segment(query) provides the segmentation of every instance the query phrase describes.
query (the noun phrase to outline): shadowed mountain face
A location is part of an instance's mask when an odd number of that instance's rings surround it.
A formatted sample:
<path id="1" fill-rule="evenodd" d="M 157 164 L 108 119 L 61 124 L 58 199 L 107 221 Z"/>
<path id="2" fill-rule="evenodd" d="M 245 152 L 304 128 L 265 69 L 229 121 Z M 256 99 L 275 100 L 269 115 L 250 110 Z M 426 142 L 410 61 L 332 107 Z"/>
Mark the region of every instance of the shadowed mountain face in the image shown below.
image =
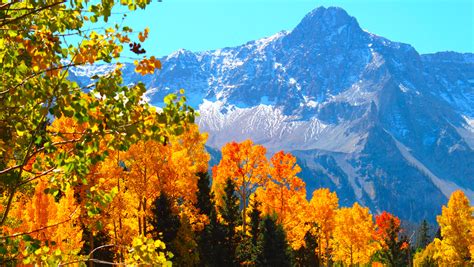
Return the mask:
<path id="1" fill-rule="evenodd" d="M 339 8 L 317 8 L 307 15 L 293 31 L 280 33 L 236 47 L 196 53 L 184 50 L 180 50 L 162 59 L 163 69 L 158 74 L 142 77 L 133 71 L 133 65 L 126 65 L 124 72 L 126 84 L 142 80 L 150 88 L 146 95 L 151 104 L 160 106 L 165 95 L 185 87 L 190 104 L 198 108 L 201 115 L 198 120 L 201 130 L 209 132 L 208 146 L 215 149 L 230 141 L 240 141 L 249 138 L 265 146 L 272 152 L 283 149 L 296 155 L 303 170 L 302 175 L 310 189 L 324 186 L 336 191 L 343 204 L 350 205 L 357 200 L 371 208 L 374 213 L 384 210 L 395 213 L 405 220 L 418 221 L 424 218 L 434 221 L 451 192 L 461 188 L 474 201 L 474 54 L 462 54 L 451 52 L 421 55 L 410 45 L 393 42 L 362 30 L 355 19 Z M 87 83 L 93 74 L 107 72 L 110 66 L 76 68 L 70 76 L 80 83 Z"/>

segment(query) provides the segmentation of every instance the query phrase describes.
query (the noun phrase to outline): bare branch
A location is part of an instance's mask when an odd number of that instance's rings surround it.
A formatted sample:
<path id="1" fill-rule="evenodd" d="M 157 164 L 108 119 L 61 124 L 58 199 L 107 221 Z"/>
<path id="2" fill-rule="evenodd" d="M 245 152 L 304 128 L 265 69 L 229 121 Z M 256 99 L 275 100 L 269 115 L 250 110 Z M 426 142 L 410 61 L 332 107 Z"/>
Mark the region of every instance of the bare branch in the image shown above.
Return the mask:
<path id="1" fill-rule="evenodd" d="M 11 167 L 10 167 L 6 169 L 0 171 L 0 175 L 4 174 L 13 170 L 20 168 L 22 165 L 16 165 Z"/>
<path id="2" fill-rule="evenodd" d="M 36 173 L 34 177 L 28 179 L 19 183 L 18 186 L 21 186 L 30 182 L 46 175 L 54 171 L 56 168 L 53 167 L 45 171 L 40 173 Z M 32 172 L 26 171 L 30 173 Z"/>
<path id="3" fill-rule="evenodd" d="M 127 249 L 128 247 L 122 245 L 110 244 L 105 244 L 107 245 L 100 246 L 91 251 L 88 255 L 89 258 L 84 260 L 79 260 L 70 262 L 62 263 L 61 263 L 57 266 L 64 266 L 75 263 L 91 261 L 92 262 L 110 265 L 120 266 L 124 266 L 127 264 L 121 263 L 117 263 L 99 260 L 97 259 L 90 258 L 93 254 L 96 251 L 103 248 L 110 247 L 118 247 L 125 248 Z"/>

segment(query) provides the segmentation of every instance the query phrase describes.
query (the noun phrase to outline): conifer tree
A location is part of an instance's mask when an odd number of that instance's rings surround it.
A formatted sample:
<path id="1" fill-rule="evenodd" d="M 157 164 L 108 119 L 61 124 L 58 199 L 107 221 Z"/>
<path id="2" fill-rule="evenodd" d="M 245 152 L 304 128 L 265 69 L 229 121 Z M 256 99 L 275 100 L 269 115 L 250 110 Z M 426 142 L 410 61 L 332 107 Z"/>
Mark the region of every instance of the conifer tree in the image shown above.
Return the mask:
<path id="1" fill-rule="evenodd" d="M 260 232 L 261 214 L 260 208 L 261 204 L 258 200 L 254 194 L 249 206 L 250 211 L 249 218 L 250 218 L 249 231 L 250 237 L 246 234 L 242 234 L 241 238 L 237 248 L 236 256 L 238 261 L 240 265 L 251 266 L 256 266 L 257 256 L 259 252 L 257 244 L 258 238 Z"/>
<path id="2" fill-rule="evenodd" d="M 258 247 L 252 243 L 252 239 L 248 238 L 244 236 L 239 239 L 240 241 L 237 246 L 236 251 L 236 260 L 239 266 L 255 266 L 257 261 L 258 252 Z"/>
<path id="3" fill-rule="evenodd" d="M 257 266 L 280 267 L 287 266 L 291 266 L 291 258 L 289 254 L 289 247 L 286 238 L 286 234 L 282 226 L 276 223 L 276 218 L 267 215 L 263 219 L 261 226 L 261 230 L 258 241 L 259 251 L 257 258 Z"/>
<path id="4" fill-rule="evenodd" d="M 209 223 L 205 225 L 203 230 L 198 233 L 197 244 L 198 242 L 199 262 L 198 266 L 223 266 L 226 262 L 226 255 L 222 245 L 225 243 L 225 230 L 223 225 L 217 220 L 217 213 L 215 205 L 214 195 L 211 190 L 210 185 L 210 179 L 208 173 L 198 173 L 198 179 L 197 183 L 198 190 L 196 193 L 196 206 L 201 214 L 207 215 Z"/>
<path id="5" fill-rule="evenodd" d="M 318 249 L 317 235 L 311 231 L 307 231 L 304 237 L 304 245 L 299 248 L 298 250 L 294 251 L 295 257 L 295 266 L 309 266 L 320 267 L 320 261 L 316 252 L 317 247 Z"/>
<path id="6" fill-rule="evenodd" d="M 249 216 L 250 218 L 250 232 L 252 244 L 257 245 L 258 236 L 259 236 L 260 229 L 259 229 L 261 221 L 261 214 L 260 207 L 261 203 L 255 197 L 250 206 L 251 212 Z"/>
<path id="7" fill-rule="evenodd" d="M 210 221 L 208 225 L 206 225 L 200 236 L 199 240 L 199 244 L 200 262 L 199 266 L 206 266 L 213 267 L 226 266 L 229 262 L 229 254 L 227 254 L 229 250 L 225 247 L 226 241 L 226 230 L 224 226 L 218 221 L 217 217 L 216 210 L 213 208 L 209 217 Z"/>
<path id="8" fill-rule="evenodd" d="M 152 236 L 154 239 L 158 239 L 163 240 L 167 246 L 176 238 L 180 225 L 180 219 L 178 215 L 173 212 L 172 204 L 171 200 L 165 192 L 161 192 L 159 197 L 155 199 L 152 205 L 151 209 L 152 215 L 149 222 L 153 227 Z"/>
<path id="9" fill-rule="evenodd" d="M 220 214 L 222 217 L 224 225 L 225 241 L 222 247 L 226 250 L 228 258 L 225 266 L 232 266 L 236 265 L 237 261 L 235 256 L 238 242 L 236 231 L 236 226 L 240 225 L 239 199 L 236 195 L 235 186 L 235 182 L 230 179 L 228 179 L 225 184 L 224 191 L 222 202 L 223 203 L 221 207 L 219 207 Z"/>
<path id="10" fill-rule="evenodd" d="M 430 232 L 430 227 L 427 221 L 425 220 L 423 220 L 420 225 L 417 231 L 417 236 L 416 249 L 423 249 L 429 244 L 431 240 L 429 232 Z"/>
<path id="11" fill-rule="evenodd" d="M 174 249 L 173 266 L 184 267 L 193 266 L 197 266 L 199 261 L 199 255 L 197 242 L 196 242 L 194 233 L 192 230 L 188 217 L 186 215 L 182 216 L 180 226 L 178 230 L 177 235 L 173 242 L 172 246 Z"/>
<path id="12" fill-rule="evenodd" d="M 197 184 L 198 190 L 196 193 L 196 207 L 199 209 L 200 213 L 205 215 L 209 217 L 211 213 L 211 212 L 215 207 L 214 199 L 214 195 L 211 191 L 210 184 L 210 178 L 208 173 L 206 172 L 201 172 L 197 174 L 198 178 Z"/>

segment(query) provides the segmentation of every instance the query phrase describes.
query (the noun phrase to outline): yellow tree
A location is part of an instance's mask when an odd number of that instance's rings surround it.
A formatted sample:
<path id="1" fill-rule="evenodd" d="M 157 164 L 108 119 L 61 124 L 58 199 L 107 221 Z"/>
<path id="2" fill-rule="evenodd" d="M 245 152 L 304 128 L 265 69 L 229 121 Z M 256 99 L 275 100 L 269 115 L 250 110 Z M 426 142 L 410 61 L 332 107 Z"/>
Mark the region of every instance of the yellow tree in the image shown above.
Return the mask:
<path id="1" fill-rule="evenodd" d="M 208 163 L 210 159 L 210 155 L 206 151 L 205 146 L 207 139 L 207 133 L 200 133 L 197 124 L 188 124 L 184 134 L 177 136 L 171 136 L 170 139 L 171 154 L 170 165 L 173 171 L 173 177 L 168 178 L 175 183 L 174 190 L 167 190 L 169 195 L 175 198 L 179 197 L 190 203 L 196 203 L 197 182 L 198 178 L 197 173 L 202 172 L 206 172 L 208 169 Z"/>
<path id="2" fill-rule="evenodd" d="M 192 223 L 200 223 L 198 212 L 192 209 L 197 188 L 197 178 L 196 173 L 206 170 L 209 156 L 204 147 L 207 135 L 199 133 L 197 125 L 190 124 L 181 136 L 170 136 L 165 143 L 152 140 L 139 142 L 131 146 L 129 150 L 121 153 L 117 151 L 109 153 L 109 157 L 97 167 L 93 175 L 98 187 L 105 191 L 117 187 L 118 192 L 111 204 L 104 211 L 105 218 L 104 222 L 112 234 L 112 238 L 119 244 L 124 245 L 128 244 L 134 235 L 144 235 L 151 230 L 146 218 L 150 216 L 150 204 L 158 197 L 161 192 L 165 192 L 174 200 L 180 200 L 179 207 L 181 211 L 189 217 Z"/>
<path id="3" fill-rule="evenodd" d="M 127 188 L 134 197 L 131 203 L 126 203 L 130 207 L 134 207 L 136 216 L 138 220 L 138 233 L 141 235 L 146 235 L 147 226 L 146 224 L 147 210 L 149 203 L 159 196 L 160 191 L 167 185 L 173 182 L 168 180 L 172 171 L 170 167 L 166 162 L 169 157 L 170 152 L 168 148 L 161 143 L 154 141 L 148 141 L 146 142 L 140 142 L 132 146 L 125 154 L 123 158 L 124 166 L 127 169 L 126 174 L 126 181 L 122 188 Z"/>
<path id="4" fill-rule="evenodd" d="M 99 0 L 95 1 L 73 0 L 16 1 L 3 1 L 0 5 L 0 191 L 0 226 L 9 226 L 10 218 L 9 214 L 15 204 L 16 195 L 28 190 L 37 180 L 49 174 L 54 174 L 45 187 L 50 192 L 58 192 L 70 185 L 75 189 L 87 183 L 86 179 L 92 166 L 105 158 L 107 151 L 100 151 L 100 142 L 105 139 L 107 149 L 124 151 L 137 141 L 151 139 L 161 141 L 167 136 L 182 133 L 185 122 L 194 121 L 194 110 L 186 105 L 184 99 L 178 100 L 175 95 L 165 98 L 166 106 L 159 112 L 141 99 L 146 90 L 143 83 L 123 85 L 120 57 L 124 47 L 130 47 L 136 58 L 135 71 L 142 74 L 152 73 L 161 67 L 160 61 L 153 57 L 144 57 L 145 49 L 140 48 L 148 34 L 148 28 L 137 36 L 132 29 L 120 23 L 103 27 L 88 27 L 100 20 L 108 23 L 114 7 L 123 6 L 133 10 L 146 7 L 151 0 L 125 0 L 121 1 Z M 113 71 L 91 77 L 91 83 L 84 87 L 67 78 L 72 67 L 116 62 Z M 95 215 L 99 208 L 87 203 L 110 202 L 112 196 L 106 192 L 98 192 L 83 195 L 95 199 L 81 200 L 84 213 Z M 47 126 L 52 119 L 59 120 L 66 118 L 81 126 L 74 132 L 55 131 Z M 17 240 L 0 235 L 0 248 Z"/>
<path id="5" fill-rule="evenodd" d="M 433 242 L 427 245 L 423 250 L 416 253 L 413 258 L 413 266 L 417 267 L 434 266 L 438 266 L 438 265 L 434 258 L 436 253 L 437 253 L 435 245 L 435 243 Z"/>
<path id="6" fill-rule="evenodd" d="M 74 197 L 74 190 L 68 185 L 62 193 L 58 202 L 53 196 L 44 191 L 48 188 L 48 181 L 47 177 L 43 177 L 35 183 L 34 194 L 30 197 L 26 194 L 22 194 L 17 201 L 12 209 L 12 215 L 16 222 L 10 227 L 3 227 L 4 232 L 13 236 L 20 234 L 24 235 L 28 234 L 33 238 L 41 241 L 41 245 L 47 245 L 51 254 L 57 250 L 59 250 L 63 256 L 63 260 L 70 260 L 76 257 L 82 246 L 82 231 L 80 227 L 79 218 L 81 211 Z M 28 253 L 35 252 L 26 250 L 23 254 L 25 257 Z"/>
<path id="7" fill-rule="evenodd" d="M 350 266 L 357 264 L 364 264 L 370 261 L 371 257 L 377 248 L 377 244 L 374 241 L 374 225 L 373 220 L 368 208 L 361 207 L 358 203 L 356 203 L 350 208 L 342 208 L 336 211 L 335 220 L 335 225 L 333 233 L 333 238 L 331 243 L 332 249 L 332 254 L 335 261 L 340 261 Z"/>
<path id="8" fill-rule="evenodd" d="M 297 249 L 304 243 L 305 227 L 305 222 L 304 215 L 306 199 L 306 192 L 305 183 L 296 175 L 302 170 L 296 162 L 296 158 L 292 154 L 281 151 L 273 155 L 270 161 L 270 165 L 268 171 L 269 177 L 268 181 L 256 189 L 256 199 L 262 204 L 261 209 L 263 214 L 277 214 L 277 222 L 282 225 L 286 232 L 288 240 L 293 248 Z"/>
<path id="9" fill-rule="evenodd" d="M 308 206 L 307 213 L 307 221 L 314 223 L 319 227 L 317 235 L 318 241 L 318 259 L 322 259 L 326 261 L 328 259 L 330 251 L 330 242 L 335 225 L 335 219 L 336 211 L 338 207 L 338 198 L 335 192 L 330 192 L 330 190 L 326 188 L 322 188 L 314 191 L 311 199 Z"/>
<path id="10" fill-rule="evenodd" d="M 442 214 L 436 218 L 440 226 L 442 239 L 435 239 L 434 243 L 436 250 L 434 257 L 441 265 L 450 266 L 458 266 L 467 265 L 473 256 L 470 251 L 474 242 L 473 234 L 474 208 L 470 204 L 468 199 L 462 191 L 459 190 L 452 193 L 447 205 L 442 207 Z"/>
<path id="11" fill-rule="evenodd" d="M 266 150 L 262 145 L 254 145 L 251 140 L 247 140 L 240 143 L 232 142 L 225 145 L 222 149 L 222 158 L 219 164 L 213 168 L 213 181 L 212 188 L 216 195 L 217 204 L 220 205 L 226 180 L 231 179 L 235 182 L 237 191 L 243 207 L 242 217 L 243 221 L 243 231 L 246 232 L 246 212 L 250 195 L 260 186 L 264 185 L 268 179 L 268 162 L 265 156 Z"/>

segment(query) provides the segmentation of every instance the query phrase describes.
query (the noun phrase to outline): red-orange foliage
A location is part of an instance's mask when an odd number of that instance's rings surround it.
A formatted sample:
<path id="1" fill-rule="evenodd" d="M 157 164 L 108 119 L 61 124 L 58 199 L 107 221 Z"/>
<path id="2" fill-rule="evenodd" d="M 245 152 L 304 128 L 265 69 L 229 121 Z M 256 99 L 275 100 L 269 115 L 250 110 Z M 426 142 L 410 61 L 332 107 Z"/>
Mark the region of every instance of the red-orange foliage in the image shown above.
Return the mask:
<path id="1" fill-rule="evenodd" d="M 400 222 L 399 218 L 385 211 L 380 214 L 375 216 L 376 224 L 376 232 L 375 230 L 376 235 L 379 240 L 384 240 L 391 237 L 389 235 L 391 231 L 395 231 L 398 234 L 400 231 Z"/>

